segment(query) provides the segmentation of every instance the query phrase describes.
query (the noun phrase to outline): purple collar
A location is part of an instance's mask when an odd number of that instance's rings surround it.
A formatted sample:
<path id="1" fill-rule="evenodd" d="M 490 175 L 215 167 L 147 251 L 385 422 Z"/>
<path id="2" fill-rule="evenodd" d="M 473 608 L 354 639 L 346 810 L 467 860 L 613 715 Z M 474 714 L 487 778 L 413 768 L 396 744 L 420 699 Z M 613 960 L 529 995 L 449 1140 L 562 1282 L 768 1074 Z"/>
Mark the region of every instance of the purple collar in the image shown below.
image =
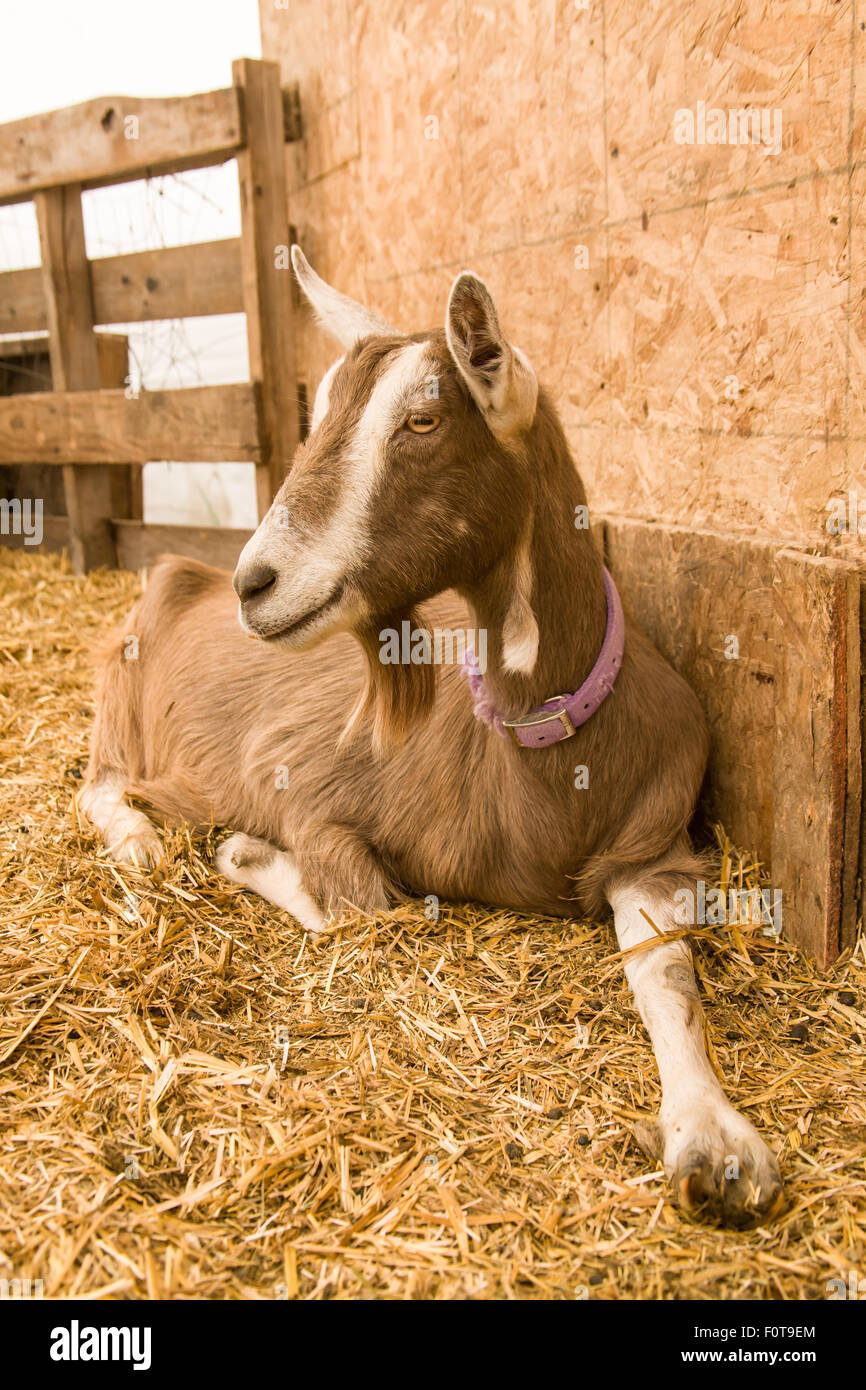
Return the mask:
<path id="1" fill-rule="evenodd" d="M 622 664 L 625 636 L 625 622 L 620 598 L 614 581 L 605 567 L 603 573 L 607 604 L 607 624 L 604 639 L 597 659 L 589 675 L 576 692 L 552 697 L 520 719 L 506 722 L 493 708 L 473 651 L 467 648 L 463 674 L 467 677 L 473 697 L 475 716 L 503 735 L 509 734 L 518 746 L 535 749 L 549 746 L 570 737 L 596 712 L 612 689 Z"/>

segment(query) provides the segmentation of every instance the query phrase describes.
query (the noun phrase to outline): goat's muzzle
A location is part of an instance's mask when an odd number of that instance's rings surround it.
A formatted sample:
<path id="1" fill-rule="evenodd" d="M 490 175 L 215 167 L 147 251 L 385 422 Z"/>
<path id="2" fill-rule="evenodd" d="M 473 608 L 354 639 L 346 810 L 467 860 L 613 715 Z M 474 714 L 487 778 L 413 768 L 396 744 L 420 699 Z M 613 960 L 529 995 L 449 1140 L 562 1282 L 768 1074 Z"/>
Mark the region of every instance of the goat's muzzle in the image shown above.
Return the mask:
<path id="1" fill-rule="evenodd" d="M 253 561 L 245 563 L 241 558 L 234 573 L 232 584 L 242 604 L 250 603 L 274 587 L 278 576 L 271 565 L 260 561 Z"/>

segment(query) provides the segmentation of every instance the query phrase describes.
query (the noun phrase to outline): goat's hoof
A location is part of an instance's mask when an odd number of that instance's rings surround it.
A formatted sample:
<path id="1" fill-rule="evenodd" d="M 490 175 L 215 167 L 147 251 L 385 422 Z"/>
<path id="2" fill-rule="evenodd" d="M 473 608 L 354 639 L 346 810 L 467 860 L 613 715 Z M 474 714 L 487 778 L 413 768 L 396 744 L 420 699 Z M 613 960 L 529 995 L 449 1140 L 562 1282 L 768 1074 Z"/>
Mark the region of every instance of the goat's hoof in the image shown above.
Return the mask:
<path id="1" fill-rule="evenodd" d="M 762 1224 L 776 1216 L 783 1207 L 783 1188 L 777 1159 L 751 1124 L 726 1102 L 724 1106 L 697 1105 L 661 1122 L 665 1138 L 664 1161 L 679 1206 L 689 1216 L 702 1220 L 714 1220 L 726 1225 L 741 1227 Z"/>
<path id="2" fill-rule="evenodd" d="M 119 841 L 110 846 L 112 858 L 118 863 L 127 865 L 147 874 L 157 875 L 165 871 L 165 853 L 158 835 L 151 826 L 145 829 L 127 834 Z"/>
<path id="3" fill-rule="evenodd" d="M 237 880 L 237 872 L 243 865 L 244 861 L 241 846 L 238 842 L 243 840 L 243 835 L 234 835 L 215 848 L 214 863 L 217 870 L 225 876 L 233 880 Z"/>
<path id="4" fill-rule="evenodd" d="M 274 849 L 267 842 L 238 831 L 230 836 L 218 846 L 215 852 L 214 861 L 217 870 L 236 883 L 246 884 L 246 878 L 239 872 L 245 868 L 264 867 L 274 859 Z"/>

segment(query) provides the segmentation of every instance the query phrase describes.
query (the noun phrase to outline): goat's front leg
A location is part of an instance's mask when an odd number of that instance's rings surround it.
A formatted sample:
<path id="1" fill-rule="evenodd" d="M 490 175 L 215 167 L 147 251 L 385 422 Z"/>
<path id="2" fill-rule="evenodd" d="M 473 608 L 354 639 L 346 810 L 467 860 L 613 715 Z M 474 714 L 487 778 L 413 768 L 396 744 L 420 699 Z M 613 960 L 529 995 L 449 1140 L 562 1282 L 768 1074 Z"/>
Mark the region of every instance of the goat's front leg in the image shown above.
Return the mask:
<path id="1" fill-rule="evenodd" d="M 102 833 L 110 855 L 118 863 L 131 865 L 145 871 L 156 870 L 163 863 L 164 851 L 155 827 L 147 816 L 128 802 L 125 791 L 126 779 L 118 772 L 103 767 L 87 779 L 78 796 L 78 805 L 87 817 Z"/>
<path id="2" fill-rule="evenodd" d="M 752 1124 L 729 1103 L 709 1062 L 704 1041 L 704 1017 L 695 980 L 689 947 L 681 940 L 650 947 L 628 959 L 624 970 L 652 1042 L 662 1083 L 662 1101 L 658 1122 L 643 1127 L 641 1142 L 656 1158 L 662 1158 L 680 1205 L 690 1213 L 719 1217 L 733 1225 L 744 1225 L 774 1214 L 781 1205 L 782 1189 L 778 1162 Z M 660 932 L 676 931 L 673 894 L 646 880 L 622 881 L 607 890 L 622 951 L 657 936 L 651 921 Z"/>
<path id="3" fill-rule="evenodd" d="M 305 828 L 296 838 L 291 851 L 282 850 L 264 840 L 241 833 L 234 834 L 218 848 L 215 858 L 216 867 L 234 882 L 251 889 L 296 918 L 306 930 L 314 934 L 331 931 L 341 916 L 353 910 L 371 914 L 388 909 L 389 883 L 375 854 L 350 828 L 335 825 L 319 825 Z"/>

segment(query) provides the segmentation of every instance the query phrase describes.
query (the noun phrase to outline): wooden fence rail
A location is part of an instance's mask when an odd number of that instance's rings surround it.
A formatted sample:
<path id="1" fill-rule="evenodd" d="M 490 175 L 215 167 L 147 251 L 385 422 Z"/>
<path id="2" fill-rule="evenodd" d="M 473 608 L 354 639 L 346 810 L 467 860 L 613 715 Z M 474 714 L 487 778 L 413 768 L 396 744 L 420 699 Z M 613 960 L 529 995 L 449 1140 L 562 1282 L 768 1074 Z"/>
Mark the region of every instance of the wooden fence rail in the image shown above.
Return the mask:
<path id="1" fill-rule="evenodd" d="M 300 430 L 290 271 L 277 249 L 290 241 L 284 162 L 284 141 L 300 136 L 297 91 L 281 91 L 278 64 L 242 59 L 233 64 L 231 89 L 169 99 L 105 98 L 0 126 L 0 205 L 33 199 L 37 209 L 42 266 L 0 274 L 0 334 L 48 331 L 53 391 L 0 398 L 0 465 L 56 465 L 62 469 L 68 545 L 77 571 L 116 562 L 119 525 L 141 527 L 140 511 L 117 516 L 112 510 L 113 470 L 154 460 L 189 462 L 249 461 L 255 465 L 258 515 L 266 511 L 297 446 Z M 89 260 L 86 254 L 81 199 L 83 190 L 222 162 L 234 156 L 238 162 L 242 235 L 236 239 Z M 246 315 L 250 381 L 232 385 L 139 393 L 101 389 L 93 331 L 100 325 L 229 313 Z M 51 517 L 45 536 L 55 541 L 65 531 L 61 518 Z M 149 543 L 140 537 L 135 548 L 145 553 Z"/>
<path id="2" fill-rule="evenodd" d="M 260 462 L 262 453 L 255 383 L 236 384 L 147 392 L 128 399 L 126 391 L 101 389 L 17 395 L 0 399 L 0 464 L 51 464 L 93 467 L 147 462 L 154 459 L 187 462 Z"/>
<path id="3" fill-rule="evenodd" d="M 151 99 L 106 97 L 6 124 L 0 144 L 0 205 L 29 200 L 39 191 L 78 183 L 86 189 L 223 162 L 244 146 L 244 129 L 241 94 L 236 87 L 186 97 Z"/>
<path id="4" fill-rule="evenodd" d="M 241 278 L 240 239 L 227 240 L 154 250 L 96 259 L 89 262 L 94 322 L 98 325 L 138 322 L 244 312 Z M 0 334 L 45 331 L 49 325 L 43 290 L 41 267 L 0 273 Z"/>

